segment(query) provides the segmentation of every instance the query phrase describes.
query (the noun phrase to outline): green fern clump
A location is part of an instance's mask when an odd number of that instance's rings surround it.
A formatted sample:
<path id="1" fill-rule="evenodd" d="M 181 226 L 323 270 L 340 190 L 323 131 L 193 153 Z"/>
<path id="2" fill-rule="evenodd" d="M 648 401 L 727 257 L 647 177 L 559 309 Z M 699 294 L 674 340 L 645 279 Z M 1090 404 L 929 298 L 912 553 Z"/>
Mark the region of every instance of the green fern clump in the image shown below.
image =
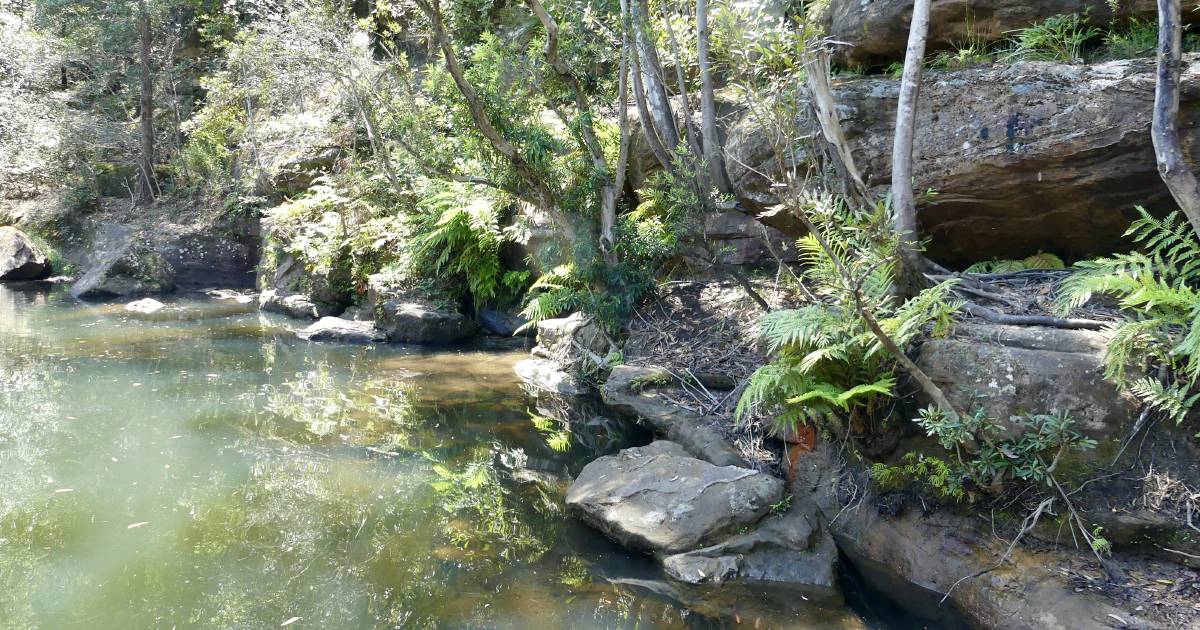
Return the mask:
<path id="1" fill-rule="evenodd" d="M 965 480 L 960 467 L 954 466 L 940 458 L 908 451 L 895 466 L 877 462 L 870 467 L 871 481 L 877 491 L 883 493 L 904 491 L 910 489 L 929 494 L 944 501 L 962 502 L 971 498 L 964 485 Z"/>
<path id="2" fill-rule="evenodd" d="M 1058 309 L 1065 313 L 1086 303 L 1095 295 L 1105 295 L 1116 299 L 1126 315 L 1125 319 L 1108 327 L 1110 337 L 1106 354 L 1106 377 L 1111 378 L 1150 408 L 1181 423 L 1200 398 L 1197 385 L 1200 375 L 1200 243 L 1188 222 L 1176 211 L 1159 220 L 1139 206 L 1140 217 L 1125 234 L 1139 246 L 1139 251 L 1078 263 L 1076 272 L 1064 280 L 1059 287 Z M 1148 368 L 1160 368 L 1163 379 L 1145 375 Z"/>
<path id="3" fill-rule="evenodd" d="M 502 246 L 513 239 L 513 230 L 501 226 L 498 208 L 488 199 L 467 197 L 462 187 L 451 186 L 425 197 L 421 204 L 426 217 L 418 232 L 415 250 L 419 261 L 428 264 L 433 273 L 464 280 L 477 310 L 487 303 L 497 299 L 507 299 L 519 295 L 528 283 L 529 272 L 506 270 L 502 268 L 500 256 Z"/>
<path id="4" fill-rule="evenodd" d="M 860 315 L 859 302 L 873 313 L 883 330 L 903 349 L 926 330 L 946 331 L 960 303 L 949 296 L 952 283 L 939 284 L 902 303 L 893 296 L 895 243 L 888 228 L 888 210 L 883 205 L 868 213 L 852 211 L 830 198 L 818 198 L 806 210 L 830 243 L 832 258 L 812 234 L 799 239 L 798 245 L 805 267 L 804 276 L 821 302 L 797 309 L 776 311 L 763 316 L 759 325 L 760 338 L 775 359 L 755 372 L 737 405 L 736 414 L 741 419 L 753 412 L 774 413 L 781 424 L 794 425 L 829 414 L 870 421 L 881 417 L 896 385 L 894 361 Z M 844 265 L 858 281 L 848 287 L 837 265 Z"/>

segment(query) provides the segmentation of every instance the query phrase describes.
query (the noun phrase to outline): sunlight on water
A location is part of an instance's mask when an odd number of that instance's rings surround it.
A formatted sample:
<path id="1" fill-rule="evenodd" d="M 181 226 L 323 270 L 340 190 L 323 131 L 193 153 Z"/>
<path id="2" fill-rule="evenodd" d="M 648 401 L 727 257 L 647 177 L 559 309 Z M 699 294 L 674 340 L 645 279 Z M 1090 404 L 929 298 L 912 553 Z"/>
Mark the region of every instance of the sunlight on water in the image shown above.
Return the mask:
<path id="1" fill-rule="evenodd" d="M 648 439 L 637 430 L 594 412 L 527 398 L 511 373 L 524 352 L 441 351 L 305 344 L 292 338 L 287 321 L 205 297 L 175 300 L 162 315 L 148 321 L 127 316 L 120 306 L 73 303 L 61 290 L 0 288 L 0 628 L 187 628 L 564 627 L 692 627 L 719 624 L 655 594 L 653 564 L 616 547 L 566 517 L 560 500 L 563 480 L 597 455 Z M 786 621 L 794 627 L 862 627 L 855 617 L 839 611 L 815 611 Z"/>

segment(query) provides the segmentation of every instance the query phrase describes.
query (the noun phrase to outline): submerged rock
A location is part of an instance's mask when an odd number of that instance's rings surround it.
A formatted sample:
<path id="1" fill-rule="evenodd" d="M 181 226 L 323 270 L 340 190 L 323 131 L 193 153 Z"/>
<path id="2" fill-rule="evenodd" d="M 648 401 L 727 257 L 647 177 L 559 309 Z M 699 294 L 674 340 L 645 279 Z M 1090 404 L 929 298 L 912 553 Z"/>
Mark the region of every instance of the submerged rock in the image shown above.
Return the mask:
<path id="1" fill-rule="evenodd" d="M 752 531 L 734 536 L 716 545 L 663 558 L 663 567 L 669 576 L 687 584 L 716 586 L 734 584 L 750 587 L 757 591 L 771 590 L 778 595 L 793 594 L 820 601 L 837 601 L 841 596 L 837 576 L 837 548 L 814 506 L 802 503 L 783 514 L 766 518 Z"/>
<path id="2" fill-rule="evenodd" d="M 981 407 L 992 418 L 1004 423 L 1011 417 L 1026 414 L 1068 413 L 1082 431 L 1093 437 L 1103 438 L 1132 423 L 1137 416 L 1137 403 L 1104 378 L 1104 357 L 1108 337 L 1100 332 L 1039 327 L 961 323 L 955 326 L 951 337 L 929 339 L 921 347 L 917 363 L 960 409 L 971 410 Z"/>
<path id="3" fill-rule="evenodd" d="M 317 319 L 331 315 L 337 310 L 328 304 L 316 302 L 304 294 L 291 293 L 281 290 L 269 289 L 259 294 L 259 308 L 263 310 L 281 313 L 296 319 Z"/>
<path id="4" fill-rule="evenodd" d="M 140 240 L 132 240 L 102 255 L 96 264 L 83 275 L 72 287 L 70 292 L 73 297 L 80 299 L 99 299 L 172 292 L 175 288 L 175 272 L 162 255 Z"/>
<path id="5" fill-rule="evenodd" d="M 39 249 L 26 234 L 13 227 L 0 227 L 0 282 L 38 280 L 49 277 L 52 272 L 51 265 L 46 254 Z"/>
<path id="6" fill-rule="evenodd" d="M 547 359 L 531 358 L 518 362 L 514 367 L 514 371 L 522 381 L 540 390 L 567 396 L 584 396 L 588 391 L 587 386 L 572 375 L 562 370 L 556 362 Z"/>
<path id="7" fill-rule="evenodd" d="M 720 467 L 689 456 L 678 443 L 658 441 L 647 446 L 626 449 L 617 454 L 600 458 L 585 466 L 567 492 L 566 503 L 572 513 L 626 547 L 663 554 L 675 554 L 717 542 L 720 538 L 759 521 L 782 496 L 783 482 L 762 472 L 732 466 Z"/>
<path id="8" fill-rule="evenodd" d="M 321 342 L 325 341 L 332 342 L 367 344 L 387 342 L 387 335 L 376 328 L 372 322 L 366 321 L 355 321 L 334 317 L 324 317 L 302 330 L 296 333 L 299 338 L 308 341 Z"/>
<path id="9" fill-rule="evenodd" d="M 1021 258 L 1044 250 L 1068 260 L 1108 253 L 1127 246 L 1122 235 L 1136 215 L 1132 207 L 1139 204 L 1159 213 L 1176 207 L 1159 175 L 1149 132 L 1155 86 L 1155 65 L 1152 58 L 1083 65 L 1042 62 L 1023 62 L 954 71 L 929 72 L 923 82 L 917 112 L 914 158 L 915 188 L 938 192 L 918 209 L 923 238 L 929 238 L 928 255 L 944 264 L 959 265 L 995 258 Z M 838 80 L 834 87 L 840 118 L 858 165 L 873 188 L 883 192 L 888 184 L 899 81 L 881 76 Z M 726 163 L 738 198 L 749 208 L 760 213 L 779 204 L 769 181 L 760 174 L 779 171 L 769 132 L 756 123 L 754 116 L 745 116 L 729 132 Z M 1200 94 L 1200 56 L 1186 55 L 1181 70 L 1181 133 L 1190 160 L 1200 157 L 1197 104 Z M 804 228 L 783 212 L 761 219 L 797 236 Z M 806 159 L 800 149 L 795 159 Z"/>
<path id="10" fill-rule="evenodd" d="M 153 314 L 158 312 L 165 308 L 165 304 L 151 298 L 145 298 L 127 304 L 124 310 L 131 313 L 146 315 Z"/>

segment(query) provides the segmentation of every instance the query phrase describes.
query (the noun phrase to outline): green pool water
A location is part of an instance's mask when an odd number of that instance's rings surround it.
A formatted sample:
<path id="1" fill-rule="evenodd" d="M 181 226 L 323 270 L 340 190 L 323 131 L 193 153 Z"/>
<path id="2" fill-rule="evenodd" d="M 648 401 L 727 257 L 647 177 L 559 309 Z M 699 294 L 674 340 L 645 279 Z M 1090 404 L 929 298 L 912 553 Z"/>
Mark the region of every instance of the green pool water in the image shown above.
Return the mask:
<path id="1" fill-rule="evenodd" d="M 0 628 L 410 628 L 613 628 L 753 627 L 854 628 L 878 625 L 847 609 L 722 614 L 671 598 L 649 558 L 626 552 L 565 515 L 556 483 L 599 455 L 650 438 L 596 409 L 537 401 L 522 389 L 510 370 L 525 350 L 447 349 L 433 352 L 401 347 L 365 347 L 312 344 L 295 339 L 286 320 L 202 296 L 176 298 L 154 320 L 128 316 L 122 306 L 76 303 L 60 288 L 0 288 Z"/>

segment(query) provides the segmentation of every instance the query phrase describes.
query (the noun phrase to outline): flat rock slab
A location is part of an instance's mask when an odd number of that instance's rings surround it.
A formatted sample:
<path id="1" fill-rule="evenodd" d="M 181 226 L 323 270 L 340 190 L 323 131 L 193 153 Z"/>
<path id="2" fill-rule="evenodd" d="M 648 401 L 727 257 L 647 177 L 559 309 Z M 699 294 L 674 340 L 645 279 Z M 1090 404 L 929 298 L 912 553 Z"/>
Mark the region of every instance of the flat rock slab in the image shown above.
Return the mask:
<path id="1" fill-rule="evenodd" d="M 679 444 L 690 454 L 718 466 L 747 466 L 746 462 L 727 440 L 713 427 L 714 419 L 680 408 L 659 394 L 659 390 L 672 382 L 674 377 L 661 368 L 621 365 L 614 368 L 601 390 L 602 399 L 605 404 L 622 414 L 642 420 L 658 433 Z"/>
<path id="2" fill-rule="evenodd" d="M 567 396 L 583 396 L 588 392 L 587 387 L 572 375 L 562 370 L 559 364 L 551 360 L 535 358 L 521 360 L 514 367 L 514 371 L 522 381 L 540 390 L 546 391 Z"/>
<path id="3" fill-rule="evenodd" d="M 628 548 L 663 554 L 676 554 L 712 544 L 729 534 L 759 521 L 782 496 L 784 482 L 762 472 L 731 466 L 720 467 L 692 457 L 678 443 L 657 441 L 647 446 L 626 449 L 617 454 L 600 458 L 587 465 L 568 490 L 566 498 L 568 509 L 579 518 Z"/>
<path id="4" fill-rule="evenodd" d="M 291 293 L 283 290 L 269 289 L 261 293 L 259 297 L 259 306 L 261 310 L 281 313 L 295 319 L 316 319 L 332 315 L 335 310 L 332 306 L 318 302 L 306 295 L 297 293 Z"/>
<path id="5" fill-rule="evenodd" d="M 0 227 L 0 282 L 38 280 L 48 277 L 52 271 L 48 258 L 33 242 L 27 235 L 14 227 Z"/>
<path id="6" fill-rule="evenodd" d="M 818 510 L 811 503 L 793 506 L 787 513 L 767 517 L 752 531 L 737 535 L 716 545 L 663 558 L 664 571 L 672 578 L 689 585 L 727 585 L 733 583 L 761 590 L 770 589 L 778 595 L 796 594 L 815 601 L 840 601 L 841 595 L 836 571 L 838 558 L 837 547 L 822 521 Z"/>
<path id="7" fill-rule="evenodd" d="M 334 342 L 363 344 L 382 343 L 387 341 L 387 335 L 376 328 L 372 322 L 366 321 L 356 321 L 333 317 L 324 317 L 306 328 L 296 333 L 299 338 L 307 341 L 322 342 Z"/>

